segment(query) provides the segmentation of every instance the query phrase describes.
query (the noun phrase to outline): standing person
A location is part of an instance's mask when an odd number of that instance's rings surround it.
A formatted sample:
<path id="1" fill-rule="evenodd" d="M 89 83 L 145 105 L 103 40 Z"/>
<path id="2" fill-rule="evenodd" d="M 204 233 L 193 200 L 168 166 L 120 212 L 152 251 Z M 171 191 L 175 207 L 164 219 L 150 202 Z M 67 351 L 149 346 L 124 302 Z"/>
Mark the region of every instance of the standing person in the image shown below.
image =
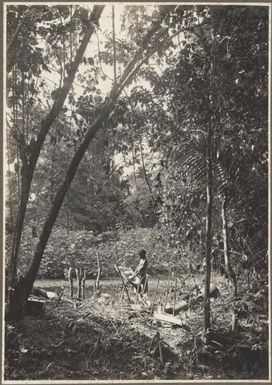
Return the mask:
<path id="1" fill-rule="evenodd" d="M 140 282 L 139 283 L 139 290 L 140 292 L 142 287 L 143 291 L 143 294 L 146 294 L 148 291 L 147 271 L 148 265 L 148 261 L 146 255 L 146 251 L 145 249 L 141 249 L 138 254 L 140 258 L 140 260 L 137 267 L 134 272 L 134 274 L 130 278 L 131 282 L 134 278 L 139 277 Z"/>

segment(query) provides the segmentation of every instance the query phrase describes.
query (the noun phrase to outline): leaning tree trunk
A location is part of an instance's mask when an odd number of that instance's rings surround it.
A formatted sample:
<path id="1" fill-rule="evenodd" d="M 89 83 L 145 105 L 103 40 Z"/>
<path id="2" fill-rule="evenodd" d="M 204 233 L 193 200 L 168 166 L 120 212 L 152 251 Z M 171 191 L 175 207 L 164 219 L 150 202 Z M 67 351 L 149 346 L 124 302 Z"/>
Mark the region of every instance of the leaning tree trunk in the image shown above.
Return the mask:
<path id="1" fill-rule="evenodd" d="M 55 101 L 52 108 L 41 124 L 41 126 L 36 142 L 32 140 L 28 147 L 21 136 L 22 144 L 21 155 L 22 159 L 21 182 L 22 187 L 21 188 L 20 201 L 16 221 L 11 255 L 8 268 L 8 302 L 14 303 L 14 296 L 18 297 L 15 293 L 15 287 L 17 284 L 17 264 L 26 210 L 33 177 L 37 162 L 45 139 L 52 125 L 57 118 L 62 108 L 71 87 L 80 63 L 81 63 L 84 53 L 95 28 L 93 21 L 99 22 L 98 21 L 105 6 L 94 6 L 94 7 L 91 17 L 92 22 L 90 22 L 83 37 L 74 60 L 70 65 L 70 69 L 69 74 L 61 91 L 58 98 Z M 21 307 L 17 304 L 14 304 L 14 309 Z M 17 318 L 16 314 L 12 314 L 12 319 Z M 9 310 L 11 310 L 11 306 L 9 306 Z"/>
<path id="2" fill-rule="evenodd" d="M 203 332 L 204 336 L 210 327 L 210 290 L 211 268 L 211 258 L 212 236 L 212 215 L 213 193 L 213 181 L 212 158 L 212 128 L 210 123 L 208 127 L 207 139 L 206 150 L 206 195 L 207 199 L 206 208 L 206 252 L 205 261 L 206 265 L 205 280 L 204 308 Z"/>
<path id="3" fill-rule="evenodd" d="M 24 278 L 21 278 L 20 285 L 15 284 L 10 293 L 8 307 L 8 312 L 7 316 L 9 320 L 15 321 L 19 320 L 23 317 L 24 303 L 27 299 L 32 289 L 40 264 L 44 251 L 53 227 L 66 194 L 76 173 L 79 164 L 90 142 L 101 125 L 103 120 L 107 115 L 104 116 L 100 115 L 95 121 L 92 126 L 92 130 L 87 132 L 90 133 L 81 144 L 75 154 L 67 171 L 64 181 L 58 191 L 47 217 L 38 241 L 30 267 Z"/>
<path id="4" fill-rule="evenodd" d="M 237 295 L 237 281 L 236 276 L 231 264 L 228 245 L 228 229 L 227 214 L 227 210 L 228 202 L 227 193 L 224 193 L 222 199 L 222 207 L 221 211 L 222 221 L 222 231 L 223 235 L 224 251 L 224 263 L 226 272 L 233 285 L 233 299 L 235 299 Z M 235 305 L 234 307 L 232 319 L 232 332 L 235 332 L 237 327 L 237 319 L 235 309 Z"/>

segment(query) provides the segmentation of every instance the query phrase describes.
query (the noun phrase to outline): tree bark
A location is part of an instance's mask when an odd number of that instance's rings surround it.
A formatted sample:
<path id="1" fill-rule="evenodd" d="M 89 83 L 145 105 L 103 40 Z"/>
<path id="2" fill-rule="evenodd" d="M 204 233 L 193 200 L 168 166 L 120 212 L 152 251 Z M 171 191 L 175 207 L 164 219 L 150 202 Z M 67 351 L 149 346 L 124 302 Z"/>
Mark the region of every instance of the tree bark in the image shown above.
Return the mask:
<path id="1" fill-rule="evenodd" d="M 212 132 L 211 121 L 208 127 L 208 131 L 206 149 L 206 194 L 207 198 L 206 215 L 206 253 L 205 260 L 206 264 L 205 281 L 204 307 L 204 313 L 203 332 L 204 336 L 210 327 L 210 290 L 211 268 L 211 257 L 212 235 L 212 215 L 213 193 L 213 182 L 212 159 Z"/>

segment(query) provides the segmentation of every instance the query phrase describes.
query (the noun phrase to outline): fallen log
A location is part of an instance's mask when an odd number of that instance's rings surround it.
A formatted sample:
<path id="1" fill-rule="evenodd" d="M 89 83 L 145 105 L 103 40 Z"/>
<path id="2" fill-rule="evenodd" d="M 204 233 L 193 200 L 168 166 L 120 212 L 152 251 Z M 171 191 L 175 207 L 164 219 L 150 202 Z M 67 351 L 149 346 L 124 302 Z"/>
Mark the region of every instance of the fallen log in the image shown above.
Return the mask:
<path id="1" fill-rule="evenodd" d="M 188 303 L 185 301 L 180 301 L 175 304 L 175 308 L 170 304 L 168 303 L 165 307 L 165 311 L 166 313 L 175 315 L 181 312 L 182 311 L 187 311 L 189 308 Z"/>
<path id="2" fill-rule="evenodd" d="M 180 326 L 186 329 L 188 328 L 187 324 L 178 317 L 172 316 L 174 315 L 169 315 L 167 314 L 154 312 L 154 314 L 153 315 L 156 320 L 172 324 Z"/>
<path id="3" fill-rule="evenodd" d="M 58 299 L 58 295 L 56 293 L 39 288 L 33 288 L 32 293 L 33 295 L 37 296 L 41 296 L 48 299 Z"/>

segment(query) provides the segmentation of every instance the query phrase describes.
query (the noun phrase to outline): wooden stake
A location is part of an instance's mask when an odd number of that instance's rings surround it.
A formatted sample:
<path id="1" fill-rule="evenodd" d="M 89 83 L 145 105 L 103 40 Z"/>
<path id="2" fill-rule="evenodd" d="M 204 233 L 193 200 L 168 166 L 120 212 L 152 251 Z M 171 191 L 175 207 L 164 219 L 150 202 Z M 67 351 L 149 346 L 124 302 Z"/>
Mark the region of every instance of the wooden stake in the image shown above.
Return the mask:
<path id="1" fill-rule="evenodd" d="M 59 296 L 56 304 L 56 308 L 57 308 L 64 293 L 64 290 L 62 290 Z"/>
<path id="2" fill-rule="evenodd" d="M 82 286 L 82 298 L 85 299 L 85 292 L 86 276 L 86 272 L 87 271 L 83 270 Z"/>
<path id="3" fill-rule="evenodd" d="M 97 262 L 98 270 L 96 282 L 96 290 L 100 289 L 99 288 L 100 281 L 101 269 L 100 258 L 99 254 L 99 250 L 97 250 Z"/>
<path id="4" fill-rule="evenodd" d="M 159 283 L 160 279 L 160 275 L 158 278 L 156 287 L 155 292 L 153 299 L 151 308 L 150 312 L 151 316 L 153 313 L 155 301 L 157 294 Z"/>
<path id="5" fill-rule="evenodd" d="M 165 308 L 167 304 L 169 292 L 169 287 L 171 275 L 171 270 L 170 268 L 169 273 L 167 284 L 165 299 L 163 309 L 163 313 L 165 310 Z"/>
<path id="6" fill-rule="evenodd" d="M 161 343 L 160 335 L 159 331 L 157 332 L 158 336 L 158 345 L 160 360 L 163 365 L 163 357 Z"/>
<path id="7" fill-rule="evenodd" d="M 129 304 L 131 304 L 131 301 L 127 287 L 127 286 L 124 280 L 121 272 L 116 262 L 115 261 L 115 265 L 118 272 L 120 276 L 125 290 L 128 298 Z"/>
<path id="8" fill-rule="evenodd" d="M 68 278 L 70 285 L 70 297 L 73 298 L 73 268 L 70 267 L 68 273 Z"/>
<path id="9" fill-rule="evenodd" d="M 83 271 L 81 267 L 80 267 L 76 269 L 75 269 L 78 285 L 78 293 L 77 297 L 80 298 L 82 297 L 82 285 Z"/>
<path id="10" fill-rule="evenodd" d="M 160 334 L 158 330 L 157 330 L 155 334 L 152 339 L 149 349 L 149 353 L 153 355 L 158 351 L 159 353 L 160 360 L 163 365 L 163 358 L 161 342 Z"/>
<path id="11" fill-rule="evenodd" d="M 175 313 L 176 297 L 177 283 L 177 271 L 175 268 L 175 274 L 174 272 L 175 276 L 175 281 L 174 292 L 174 296 L 173 311 L 173 315 L 174 317 Z"/>

